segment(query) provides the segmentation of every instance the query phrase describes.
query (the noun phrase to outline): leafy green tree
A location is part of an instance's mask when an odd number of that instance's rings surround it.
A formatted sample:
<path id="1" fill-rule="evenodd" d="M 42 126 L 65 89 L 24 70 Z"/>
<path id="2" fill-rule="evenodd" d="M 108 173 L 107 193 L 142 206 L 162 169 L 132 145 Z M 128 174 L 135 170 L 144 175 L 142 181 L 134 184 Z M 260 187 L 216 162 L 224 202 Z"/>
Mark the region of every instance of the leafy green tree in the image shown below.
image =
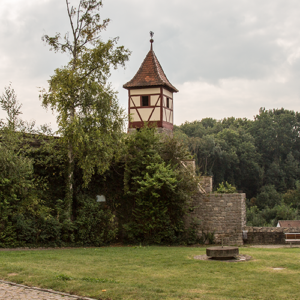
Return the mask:
<path id="1" fill-rule="evenodd" d="M 180 126 L 175 128 L 175 135 L 180 136 L 186 135 L 182 139 L 188 146 L 191 152 L 196 158 L 197 171 L 201 174 L 214 176 L 214 183 L 215 187 L 222 182 L 227 181 L 236 186 L 239 190 L 243 190 L 250 197 L 255 196 L 262 183 L 263 170 L 260 165 L 260 155 L 257 151 L 255 144 L 255 140 L 252 135 L 248 132 L 254 122 L 247 119 L 236 119 L 232 117 L 218 121 L 210 118 L 206 118 L 200 121 L 196 121 L 189 123 L 187 122 Z"/>
<path id="2" fill-rule="evenodd" d="M 186 148 L 174 138 L 166 137 L 156 133 L 154 129 L 150 129 L 144 128 L 134 134 L 132 134 L 126 139 L 125 160 L 124 189 L 125 196 L 119 206 L 119 215 L 124 228 L 123 237 L 130 242 L 167 243 L 179 242 L 183 236 L 185 231 L 183 218 L 189 206 L 189 202 L 192 194 L 196 191 L 196 181 L 191 173 L 181 166 L 181 160 L 190 159 L 190 155 Z"/>
<path id="3" fill-rule="evenodd" d="M 203 175 L 212 175 L 213 173 L 214 165 L 217 159 L 220 157 L 221 153 L 221 149 L 213 135 L 207 135 L 200 138 L 196 137 L 192 138 L 189 139 L 189 147 L 192 153 L 195 155 L 196 159 L 196 163 L 199 170 Z"/>
<path id="4" fill-rule="evenodd" d="M 283 199 L 284 203 L 285 203 L 290 206 L 299 210 L 300 210 L 300 181 L 297 181 L 295 185 L 296 185 L 296 189 L 290 190 L 289 190 L 283 195 Z"/>
<path id="5" fill-rule="evenodd" d="M 21 113 L 21 105 L 18 101 L 14 90 L 10 84 L 0 98 L 0 103 L 2 108 L 7 114 L 6 122 L 0 122 L 0 247 L 7 246 L 17 246 L 22 244 L 20 237 L 20 233 L 17 222 L 15 221 L 18 216 L 29 215 L 34 218 L 44 213 L 49 213 L 43 205 L 38 191 L 37 186 L 39 183 L 39 190 L 42 190 L 44 186 L 34 176 L 33 159 L 27 157 L 27 144 L 26 133 L 32 129 L 32 124 L 28 127 L 26 127 L 27 124 L 18 118 Z"/>
<path id="6" fill-rule="evenodd" d="M 43 40 L 54 50 L 68 53 L 71 57 L 70 62 L 64 67 L 55 70 L 55 74 L 50 78 L 48 92 L 44 90 L 41 97 L 45 107 L 50 107 L 58 112 L 57 120 L 59 129 L 58 133 L 61 137 L 61 141 L 68 150 L 68 165 L 66 203 L 66 209 L 70 217 L 72 213 L 74 163 L 75 159 L 82 171 L 85 185 L 87 185 L 96 170 L 100 174 L 107 170 L 115 152 L 119 147 L 118 142 L 122 133 L 124 115 L 117 102 L 116 94 L 107 82 L 112 67 L 116 69 L 119 65 L 123 66 L 128 59 L 130 52 L 122 46 L 116 47 L 117 38 L 103 42 L 100 37 L 101 31 L 106 29 L 110 19 L 101 20 L 99 11 L 102 6 L 102 1 L 96 0 L 80 0 L 77 8 L 70 6 L 69 1 L 66 0 L 67 11 L 71 28 L 71 34 L 67 33 L 62 39 L 59 33 L 53 37 L 43 36 Z"/>
<path id="7" fill-rule="evenodd" d="M 287 156 L 287 157 L 283 164 L 283 170 L 285 173 L 285 183 L 286 189 L 294 189 L 295 187 L 298 189 L 297 185 L 297 181 L 299 177 L 300 173 L 299 161 L 296 159 L 295 159 L 294 155 L 290 152 Z"/>
<path id="8" fill-rule="evenodd" d="M 257 206 L 250 206 L 252 207 L 247 207 L 246 214 L 247 226 L 252 226 L 256 227 L 261 226 L 265 226 L 267 225 L 267 221 L 266 220 L 262 215 L 261 211 L 259 210 Z"/>
<path id="9" fill-rule="evenodd" d="M 300 158 L 300 154 L 299 150 L 300 142 L 299 132 L 300 128 L 300 114 L 297 112 L 286 110 L 282 108 L 278 109 L 268 110 L 261 108 L 252 125 L 249 131 L 255 139 L 255 144 L 257 149 L 261 156 L 261 160 L 260 164 L 264 171 L 264 175 L 262 185 L 269 184 L 275 185 L 277 190 L 283 192 L 289 189 L 294 188 L 295 180 L 299 174 L 299 170 L 298 163 Z"/>
<path id="10" fill-rule="evenodd" d="M 257 196 L 256 201 L 258 208 L 262 209 L 266 207 L 272 208 L 276 205 L 278 205 L 280 204 L 282 199 L 282 195 L 280 193 L 276 191 L 276 189 L 274 185 L 266 185 L 262 187 L 260 192 Z"/>
<path id="11" fill-rule="evenodd" d="M 0 98 L 0 100 L 1 108 L 6 111 L 7 115 L 7 126 L 13 130 L 15 130 L 17 125 L 18 119 L 18 117 L 21 113 L 22 115 L 21 110 L 22 105 L 18 102 L 17 97 L 15 91 L 10 84 L 9 86 L 4 88 L 6 90 L 5 91 Z"/>

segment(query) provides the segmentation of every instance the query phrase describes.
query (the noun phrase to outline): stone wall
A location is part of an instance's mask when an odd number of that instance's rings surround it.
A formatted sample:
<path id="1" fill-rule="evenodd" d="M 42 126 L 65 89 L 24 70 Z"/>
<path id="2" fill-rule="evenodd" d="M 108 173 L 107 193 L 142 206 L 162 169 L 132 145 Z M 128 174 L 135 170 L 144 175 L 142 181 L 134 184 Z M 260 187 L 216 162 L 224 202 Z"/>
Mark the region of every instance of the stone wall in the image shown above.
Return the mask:
<path id="1" fill-rule="evenodd" d="M 244 243 L 247 244 L 287 244 L 285 241 L 285 237 L 284 233 L 300 233 L 300 228 L 293 227 L 250 227 L 248 226 L 243 229 L 246 233 L 247 238 L 244 239 Z M 293 244 L 299 244 L 299 242 L 293 242 Z"/>
<path id="2" fill-rule="evenodd" d="M 201 177 L 199 182 L 202 187 L 203 187 L 206 192 L 207 193 L 211 193 L 213 188 L 212 177 L 213 176 L 203 176 Z"/>
<path id="3" fill-rule="evenodd" d="M 187 168 L 191 173 L 195 175 L 196 168 L 195 161 L 194 159 L 189 159 L 191 160 L 187 160 L 181 161 L 181 162 L 185 168 Z"/>
<path id="4" fill-rule="evenodd" d="M 223 245 L 243 245 L 242 231 L 246 224 L 246 210 L 245 195 L 244 193 L 238 194 L 239 193 L 231 194 L 216 194 L 212 193 L 203 195 L 199 193 L 194 197 L 193 202 L 194 209 L 190 214 L 187 221 L 191 223 L 191 220 L 196 219 L 200 221 L 200 226 L 199 235 L 201 235 L 202 231 L 207 232 L 215 232 L 215 242 L 220 244 L 223 238 Z"/>
<path id="5" fill-rule="evenodd" d="M 172 137 L 173 135 L 173 131 L 171 129 L 158 127 L 156 129 L 158 133 L 163 133 L 167 135 Z M 130 134 L 135 132 L 136 130 L 136 128 L 128 128 L 128 131 L 126 131 Z"/>

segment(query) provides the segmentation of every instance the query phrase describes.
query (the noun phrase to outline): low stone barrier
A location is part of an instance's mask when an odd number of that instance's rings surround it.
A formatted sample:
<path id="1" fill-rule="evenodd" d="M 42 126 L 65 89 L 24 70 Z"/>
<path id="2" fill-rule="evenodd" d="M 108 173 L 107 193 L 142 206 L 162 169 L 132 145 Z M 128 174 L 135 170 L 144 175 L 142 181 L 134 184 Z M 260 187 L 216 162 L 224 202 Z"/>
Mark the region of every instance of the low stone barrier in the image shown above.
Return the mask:
<path id="1" fill-rule="evenodd" d="M 298 233 L 300 232 L 300 228 L 298 227 L 253 227 L 247 226 L 243 229 L 244 231 L 244 244 L 287 244 L 285 241 L 285 234 L 283 233 Z M 294 242 L 295 244 L 299 244 L 300 242 Z"/>

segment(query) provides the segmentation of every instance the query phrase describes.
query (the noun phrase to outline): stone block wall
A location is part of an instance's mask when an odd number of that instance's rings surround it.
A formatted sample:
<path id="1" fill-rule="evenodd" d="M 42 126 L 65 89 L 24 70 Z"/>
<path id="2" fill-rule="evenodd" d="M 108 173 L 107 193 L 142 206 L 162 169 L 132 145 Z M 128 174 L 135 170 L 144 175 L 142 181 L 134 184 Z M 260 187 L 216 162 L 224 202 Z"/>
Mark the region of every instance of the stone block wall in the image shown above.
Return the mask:
<path id="1" fill-rule="evenodd" d="M 292 227 L 250 227 L 248 226 L 243 229 L 246 231 L 247 238 L 243 240 L 245 244 L 287 244 L 285 241 L 285 237 L 284 233 L 300 233 L 300 228 Z M 293 242 L 293 244 L 299 244 L 299 242 Z"/>
<path id="2" fill-rule="evenodd" d="M 203 176 L 201 177 L 199 182 L 202 187 L 203 187 L 206 192 L 207 193 L 211 193 L 213 188 L 212 176 Z"/>
<path id="3" fill-rule="evenodd" d="M 243 240 L 242 233 L 243 229 L 246 225 L 246 210 L 245 195 L 244 193 L 238 194 L 239 193 L 231 194 L 216 194 L 212 193 L 203 195 L 199 193 L 194 197 L 193 202 L 194 209 L 190 214 L 187 221 L 191 222 L 192 219 L 196 219 L 200 221 L 199 235 L 201 235 L 202 231 L 207 232 L 215 232 L 215 243 L 221 243 L 223 238 L 223 245 L 243 245 Z"/>
<path id="4" fill-rule="evenodd" d="M 185 169 L 186 168 L 193 174 L 195 175 L 196 166 L 195 165 L 195 160 L 193 159 L 189 159 L 191 160 L 185 160 L 180 162 L 184 165 Z"/>
<path id="5" fill-rule="evenodd" d="M 167 135 L 172 137 L 173 135 L 173 131 L 171 129 L 158 127 L 156 129 L 158 134 L 159 133 L 163 133 Z M 136 128 L 128 128 L 128 131 L 126 131 L 130 134 L 135 132 L 136 130 Z"/>

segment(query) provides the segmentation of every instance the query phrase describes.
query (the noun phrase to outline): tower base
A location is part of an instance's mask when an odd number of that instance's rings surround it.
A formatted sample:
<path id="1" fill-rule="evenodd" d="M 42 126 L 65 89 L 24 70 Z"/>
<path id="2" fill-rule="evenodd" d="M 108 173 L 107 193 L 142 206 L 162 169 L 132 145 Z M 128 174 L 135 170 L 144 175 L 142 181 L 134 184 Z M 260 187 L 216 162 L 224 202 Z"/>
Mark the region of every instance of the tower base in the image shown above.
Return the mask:
<path id="1" fill-rule="evenodd" d="M 157 133 L 164 134 L 165 134 L 172 137 L 173 135 L 173 130 L 166 128 L 161 127 L 157 127 L 156 129 Z M 139 128 L 128 128 L 128 133 L 130 134 L 136 132 L 136 130 L 139 130 Z"/>

